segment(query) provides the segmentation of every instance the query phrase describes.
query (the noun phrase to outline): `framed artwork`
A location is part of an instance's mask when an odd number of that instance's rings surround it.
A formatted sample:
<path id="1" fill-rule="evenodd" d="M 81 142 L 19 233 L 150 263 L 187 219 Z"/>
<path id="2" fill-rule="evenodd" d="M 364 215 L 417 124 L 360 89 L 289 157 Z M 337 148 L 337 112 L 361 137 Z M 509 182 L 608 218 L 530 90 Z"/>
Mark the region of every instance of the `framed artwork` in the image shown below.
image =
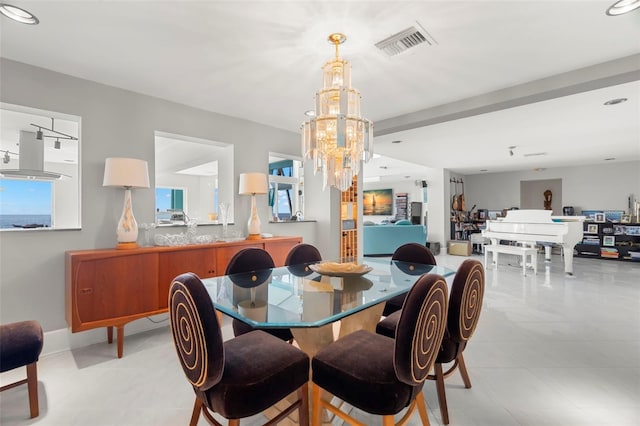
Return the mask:
<path id="1" fill-rule="evenodd" d="M 374 190 L 363 190 L 363 215 L 372 215 L 391 216 L 393 213 L 393 189 L 376 189 Z"/>
<path id="2" fill-rule="evenodd" d="M 594 217 L 594 221 L 600 223 L 604 223 L 606 219 L 605 219 L 606 217 L 604 212 L 600 212 L 602 213 L 595 213 Z"/>
<path id="3" fill-rule="evenodd" d="M 631 215 L 629 214 L 624 214 L 621 216 L 620 223 L 631 223 Z"/>
<path id="4" fill-rule="evenodd" d="M 603 239 L 603 246 L 615 246 L 615 237 L 613 236 L 604 236 Z"/>
<path id="5" fill-rule="evenodd" d="M 587 227 L 587 233 L 593 234 L 597 234 L 598 232 L 598 225 L 594 224 L 588 224 Z"/>

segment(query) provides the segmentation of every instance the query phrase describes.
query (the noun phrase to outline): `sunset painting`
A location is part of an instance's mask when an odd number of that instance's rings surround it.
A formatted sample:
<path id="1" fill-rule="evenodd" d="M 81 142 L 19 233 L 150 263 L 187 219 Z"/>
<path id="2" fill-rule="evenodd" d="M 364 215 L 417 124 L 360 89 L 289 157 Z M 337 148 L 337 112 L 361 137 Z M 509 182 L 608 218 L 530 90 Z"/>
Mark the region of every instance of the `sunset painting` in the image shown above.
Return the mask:
<path id="1" fill-rule="evenodd" d="M 363 215 L 373 215 L 390 216 L 393 212 L 393 207 L 392 203 L 393 193 L 392 189 L 378 189 L 374 190 L 363 190 Z"/>

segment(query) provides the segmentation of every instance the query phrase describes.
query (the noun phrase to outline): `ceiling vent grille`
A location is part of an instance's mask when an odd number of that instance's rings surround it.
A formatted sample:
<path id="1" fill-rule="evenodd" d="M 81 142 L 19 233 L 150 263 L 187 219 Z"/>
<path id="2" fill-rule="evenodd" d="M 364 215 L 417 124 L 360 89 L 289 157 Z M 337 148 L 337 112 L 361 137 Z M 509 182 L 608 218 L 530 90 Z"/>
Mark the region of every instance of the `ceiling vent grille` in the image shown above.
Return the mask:
<path id="1" fill-rule="evenodd" d="M 418 23 L 419 29 L 414 26 L 408 28 L 379 42 L 375 44 L 376 47 L 383 51 L 389 56 L 395 56 L 409 49 L 424 43 L 431 45 L 437 44 L 434 38 L 423 28 Z"/>

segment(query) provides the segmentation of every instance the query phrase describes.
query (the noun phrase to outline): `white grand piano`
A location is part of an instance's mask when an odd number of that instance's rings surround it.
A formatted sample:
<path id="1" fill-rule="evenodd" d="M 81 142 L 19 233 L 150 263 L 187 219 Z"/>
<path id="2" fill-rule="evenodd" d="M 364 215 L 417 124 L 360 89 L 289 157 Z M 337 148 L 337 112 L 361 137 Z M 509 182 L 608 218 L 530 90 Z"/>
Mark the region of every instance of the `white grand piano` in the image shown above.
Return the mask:
<path id="1" fill-rule="evenodd" d="M 485 230 L 482 231 L 482 235 L 490 240 L 492 245 L 498 245 L 501 239 L 535 245 L 537 242 L 562 244 L 565 274 L 573 275 L 573 250 L 576 244 L 583 239 L 583 226 L 584 216 L 551 216 L 552 210 L 508 210 L 505 218 L 487 221 Z M 551 260 L 551 244 L 545 244 L 545 260 Z"/>

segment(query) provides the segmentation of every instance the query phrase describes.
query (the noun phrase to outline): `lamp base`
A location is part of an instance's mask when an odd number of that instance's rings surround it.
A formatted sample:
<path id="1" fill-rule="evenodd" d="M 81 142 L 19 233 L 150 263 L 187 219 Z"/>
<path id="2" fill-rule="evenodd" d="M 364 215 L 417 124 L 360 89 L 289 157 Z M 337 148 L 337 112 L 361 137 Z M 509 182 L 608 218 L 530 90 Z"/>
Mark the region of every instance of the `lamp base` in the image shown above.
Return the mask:
<path id="1" fill-rule="evenodd" d="M 246 239 L 249 240 L 255 240 L 262 239 L 261 234 L 249 234 Z"/>
<path id="2" fill-rule="evenodd" d="M 138 242 L 118 242 L 116 246 L 116 249 L 120 250 L 135 249 L 139 247 L 140 246 L 136 243 Z"/>

